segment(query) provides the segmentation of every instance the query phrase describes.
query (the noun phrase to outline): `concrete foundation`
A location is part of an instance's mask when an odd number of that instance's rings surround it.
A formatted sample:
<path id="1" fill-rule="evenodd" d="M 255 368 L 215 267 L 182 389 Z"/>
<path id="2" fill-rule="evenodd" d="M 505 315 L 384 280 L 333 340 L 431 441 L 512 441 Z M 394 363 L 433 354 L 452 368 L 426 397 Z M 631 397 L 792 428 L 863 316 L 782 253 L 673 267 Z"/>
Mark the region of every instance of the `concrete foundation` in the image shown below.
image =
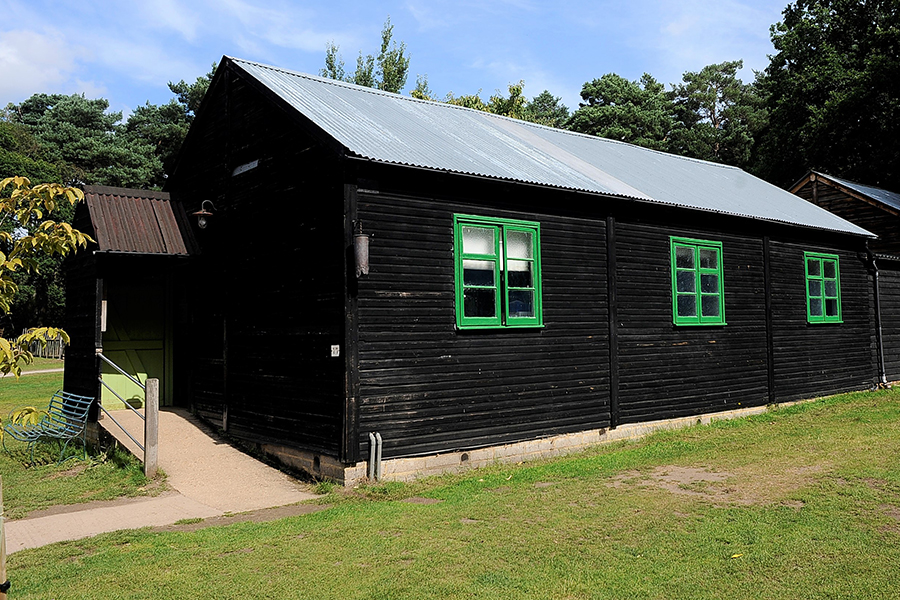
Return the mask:
<path id="1" fill-rule="evenodd" d="M 515 463 L 570 454 L 601 444 L 622 440 L 637 439 L 657 431 L 683 428 L 699 424 L 708 424 L 713 421 L 739 418 L 768 412 L 769 407 L 763 406 L 700 415 L 696 416 L 623 425 L 611 430 L 597 429 L 484 448 L 416 457 L 389 459 L 382 461 L 383 474 L 382 481 L 409 481 L 422 477 L 448 472 L 458 472 L 494 464 Z M 349 488 L 367 481 L 368 465 L 366 461 L 350 465 L 343 464 L 333 457 L 277 445 L 262 445 L 260 450 L 293 468 L 306 472 L 317 478 L 330 479 Z"/>

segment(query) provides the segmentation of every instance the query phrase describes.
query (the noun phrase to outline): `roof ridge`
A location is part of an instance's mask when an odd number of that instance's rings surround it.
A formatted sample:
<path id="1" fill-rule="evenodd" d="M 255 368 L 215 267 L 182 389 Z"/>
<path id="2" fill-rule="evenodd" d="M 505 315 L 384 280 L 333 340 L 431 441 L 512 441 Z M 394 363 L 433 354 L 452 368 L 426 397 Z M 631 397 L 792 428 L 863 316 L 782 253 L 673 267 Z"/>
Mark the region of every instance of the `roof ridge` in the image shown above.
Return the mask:
<path id="1" fill-rule="evenodd" d="M 734 166 L 692 157 L 688 157 L 638 145 L 629 142 L 563 129 L 484 111 L 436 100 L 425 100 L 379 89 L 362 86 L 348 82 L 310 74 L 234 57 L 226 57 L 233 61 L 252 64 L 258 67 L 315 81 L 322 83 L 396 99 L 417 103 L 440 106 L 446 109 L 453 109 L 470 112 L 492 118 L 501 119 L 514 122 L 518 124 L 535 128 L 598 141 L 602 143 L 618 144 L 630 147 L 637 147 L 644 150 L 683 160 L 705 164 L 730 169 L 740 169 Z"/>

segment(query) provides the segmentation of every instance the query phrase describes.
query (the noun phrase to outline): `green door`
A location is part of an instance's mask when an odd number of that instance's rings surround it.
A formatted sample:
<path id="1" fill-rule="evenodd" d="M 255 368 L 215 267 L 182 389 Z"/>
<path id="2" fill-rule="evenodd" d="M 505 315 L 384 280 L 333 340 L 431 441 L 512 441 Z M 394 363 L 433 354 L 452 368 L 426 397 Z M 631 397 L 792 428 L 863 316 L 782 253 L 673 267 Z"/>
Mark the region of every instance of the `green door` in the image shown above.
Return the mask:
<path id="1" fill-rule="evenodd" d="M 103 354 L 144 384 L 148 378 L 160 379 L 160 405 L 166 405 L 171 403 L 167 364 L 170 364 L 170 346 L 167 342 L 167 296 L 165 283 L 161 280 L 129 281 L 107 280 L 105 293 L 106 313 L 106 328 L 103 334 Z M 117 394 L 137 406 L 143 406 L 145 393 L 137 386 L 103 361 L 101 370 L 104 382 L 114 389 Z M 103 385 L 101 400 L 107 409 L 122 407 L 121 401 Z"/>

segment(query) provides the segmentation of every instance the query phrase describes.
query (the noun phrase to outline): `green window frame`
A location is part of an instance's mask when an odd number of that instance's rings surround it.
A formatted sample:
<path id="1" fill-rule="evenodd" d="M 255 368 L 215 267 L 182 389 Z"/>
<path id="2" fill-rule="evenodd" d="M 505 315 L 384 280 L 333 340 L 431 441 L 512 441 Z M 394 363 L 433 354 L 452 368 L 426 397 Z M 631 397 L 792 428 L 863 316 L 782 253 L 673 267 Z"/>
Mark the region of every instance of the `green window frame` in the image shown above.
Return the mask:
<path id="1" fill-rule="evenodd" d="M 813 252 L 804 252 L 804 263 L 807 317 L 808 323 L 842 323 L 842 318 L 839 259 L 838 255 Z"/>
<path id="2" fill-rule="evenodd" d="M 540 248 L 540 226 L 537 222 L 454 214 L 454 240 L 456 307 L 456 324 L 459 329 L 474 329 L 543 326 Z"/>
<path id="3" fill-rule="evenodd" d="M 721 242 L 671 236 L 670 239 L 673 321 L 675 325 L 725 325 L 724 286 L 722 260 L 723 247 Z"/>

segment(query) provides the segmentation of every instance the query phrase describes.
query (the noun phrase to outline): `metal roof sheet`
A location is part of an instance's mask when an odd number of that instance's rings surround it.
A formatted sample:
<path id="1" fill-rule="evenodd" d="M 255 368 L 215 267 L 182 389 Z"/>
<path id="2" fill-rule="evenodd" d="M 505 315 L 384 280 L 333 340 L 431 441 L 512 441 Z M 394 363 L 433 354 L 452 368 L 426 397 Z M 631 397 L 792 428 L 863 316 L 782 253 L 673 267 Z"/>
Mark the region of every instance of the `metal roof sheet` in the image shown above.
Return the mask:
<path id="1" fill-rule="evenodd" d="M 816 172 L 817 175 L 846 187 L 873 200 L 877 201 L 897 210 L 900 210 L 900 193 L 891 192 L 883 189 L 861 184 L 822 173 Z"/>
<path id="2" fill-rule="evenodd" d="M 872 237 L 870 232 L 734 167 L 668 154 L 612 140 L 552 128 L 439 102 L 425 101 L 347 83 L 303 74 L 244 60 L 225 57 L 327 133 L 351 153 L 370 160 L 542 185 L 841 232 Z"/>
<path id="3" fill-rule="evenodd" d="M 185 255 L 189 253 L 172 207 L 168 193 L 144 190 L 98 186 L 84 186 L 84 193 L 99 250 L 103 252 L 125 252 L 145 254 Z"/>

